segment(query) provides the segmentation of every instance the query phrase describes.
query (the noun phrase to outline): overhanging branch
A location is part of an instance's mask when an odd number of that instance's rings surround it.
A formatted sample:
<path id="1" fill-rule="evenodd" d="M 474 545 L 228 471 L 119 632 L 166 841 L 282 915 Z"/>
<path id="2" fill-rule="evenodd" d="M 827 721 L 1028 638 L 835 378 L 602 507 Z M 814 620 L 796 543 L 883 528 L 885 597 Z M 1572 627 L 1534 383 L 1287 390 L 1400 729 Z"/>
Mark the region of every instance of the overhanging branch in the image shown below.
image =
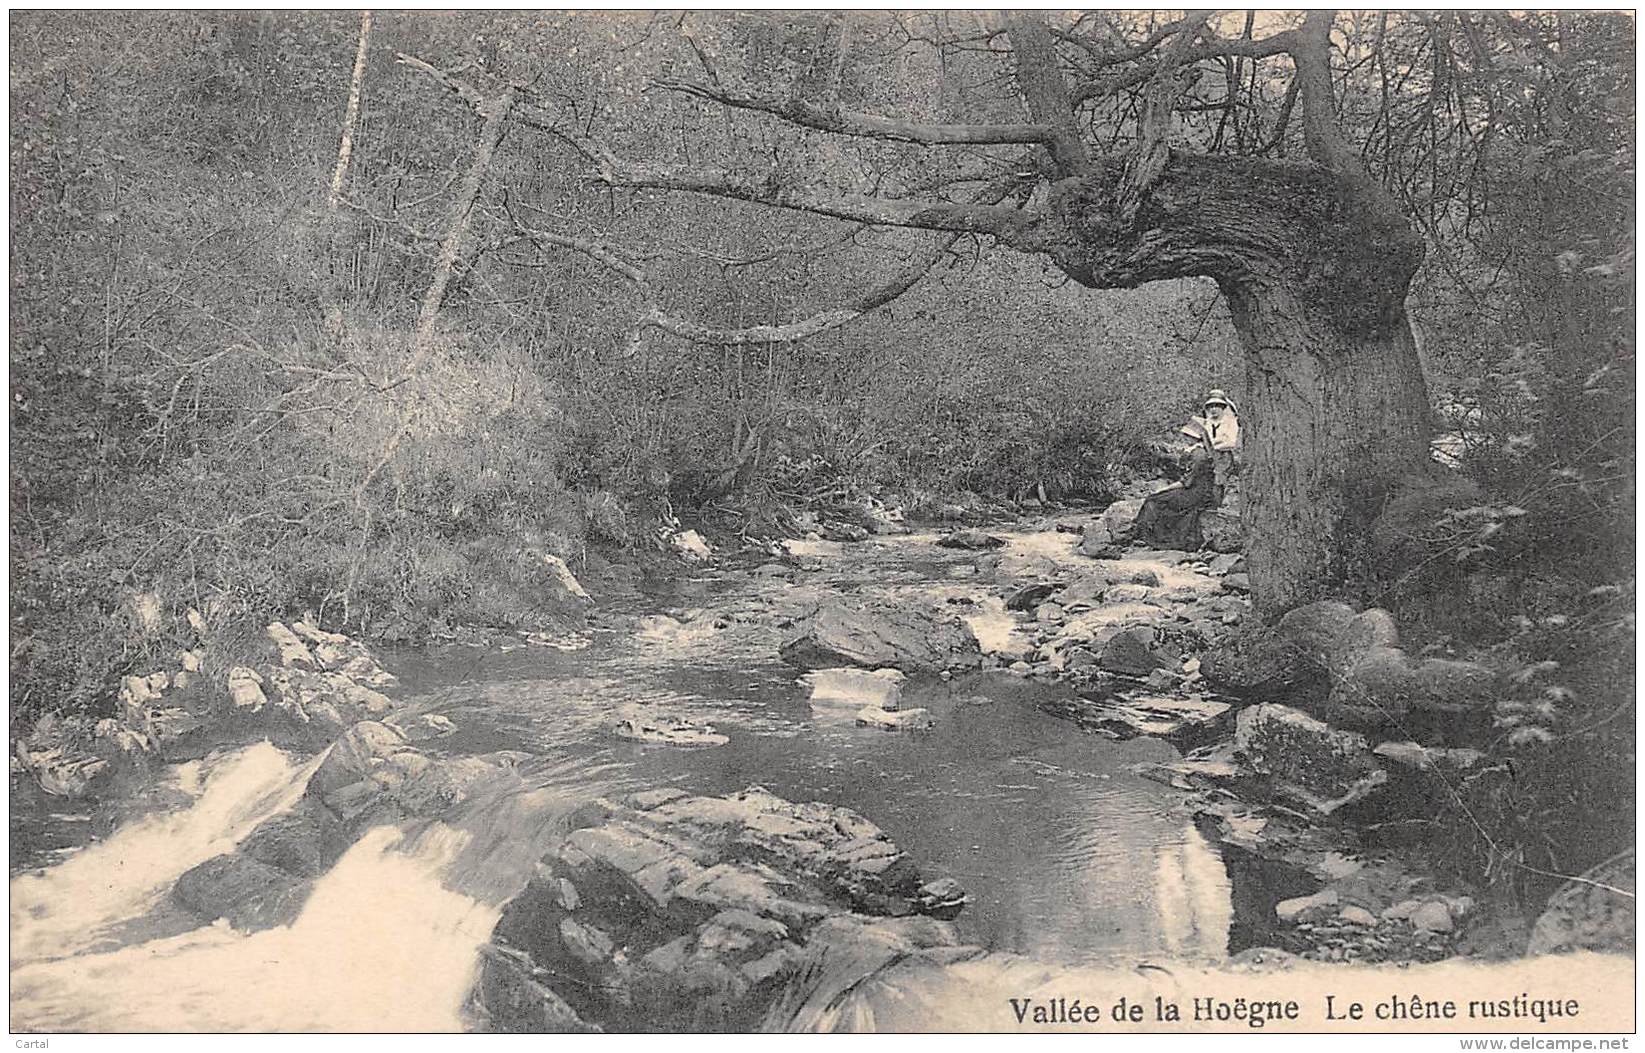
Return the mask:
<path id="1" fill-rule="evenodd" d="M 842 326 L 898 298 L 912 288 L 958 241 L 962 234 L 951 234 L 918 255 L 891 279 L 862 294 L 844 306 L 825 310 L 785 324 L 734 328 L 711 327 L 668 313 L 658 302 L 654 288 L 644 270 L 608 246 L 591 240 L 530 227 L 517 223 L 516 230 L 523 237 L 538 244 L 568 249 L 579 253 L 633 283 L 645 303 L 635 323 L 636 329 L 656 328 L 694 343 L 724 345 L 796 342 Z"/>
<path id="2" fill-rule="evenodd" d="M 1006 206 L 968 203 L 927 202 L 875 197 L 869 195 L 825 193 L 809 186 L 779 183 L 775 178 L 759 180 L 737 175 L 721 168 L 646 164 L 618 159 L 600 144 L 591 143 L 601 164 L 599 179 L 614 186 L 682 191 L 737 200 L 868 224 L 950 232 L 987 233 L 1009 241 L 1018 236 L 1037 218 L 1034 213 Z"/>
<path id="3" fill-rule="evenodd" d="M 1329 67 L 1330 33 L 1336 12 L 1327 10 L 1313 10 L 1307 14 L 1302 31 L 1291 53 L 1296 66 L 1306 148 L 1312 161 L 1331 170 L 1344 174 L 1363 174 L 1363 168 L 1338 129 Z"/>
<path id="4" fill-rule="evenodd" d="M 580 150 L 598 166 L 598 179 L 608 185 L 641 189 L 674 190 L 743 201 L 878 226 L 889 226 L 945 232 L 990 234 L 1012 244 L 1040 217 L 1036 213 L 1006 206 L 891 199 L 862 194 L 824 192 L 806 183 L 782 183 L 774 177 L 755 179 L 715 167 L 666 165 L 630 161 L 617 156 L 603 141 L 578 129 L 563 127 L 523 97 L 525 123 L 547 130 Z M 478 111 L 484 108 L 486 97 L 478 88 L 416 57 L 400 53 L 397 61 L 436 80 Z"/>
<path id="5" fill-rule="evenodd" d="M 1040 143 L 1049 142 L 1053 134 L 1051 126 L 1042 124 L 931 124 L 814 105 L 802 100 L 735 91 L 702 83 L 666 80 L 655 82 L 656 88 L 700 98 L 733 108 L 767 113 L 795 125 L 838 134 L 924 145 L 974 145 Z"/>

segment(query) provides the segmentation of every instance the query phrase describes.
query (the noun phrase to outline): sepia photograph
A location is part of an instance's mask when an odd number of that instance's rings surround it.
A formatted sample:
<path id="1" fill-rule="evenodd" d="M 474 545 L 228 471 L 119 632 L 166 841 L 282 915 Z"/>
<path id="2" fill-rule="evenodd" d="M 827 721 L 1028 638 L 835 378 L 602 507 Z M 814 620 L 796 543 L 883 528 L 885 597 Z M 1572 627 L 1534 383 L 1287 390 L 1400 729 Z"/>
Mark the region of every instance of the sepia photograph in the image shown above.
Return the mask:
<path id="1" fill-rule="evenodd" d="M 1465 1048 L 1627 1049 L 1636 1014 L 1636 13 L 1629 10 L 11 10 L 9 14 L 9 1029 L 16 1049 L 49 1049 L 59 1036 L 249 1034 L 1449 1034 Z"/>

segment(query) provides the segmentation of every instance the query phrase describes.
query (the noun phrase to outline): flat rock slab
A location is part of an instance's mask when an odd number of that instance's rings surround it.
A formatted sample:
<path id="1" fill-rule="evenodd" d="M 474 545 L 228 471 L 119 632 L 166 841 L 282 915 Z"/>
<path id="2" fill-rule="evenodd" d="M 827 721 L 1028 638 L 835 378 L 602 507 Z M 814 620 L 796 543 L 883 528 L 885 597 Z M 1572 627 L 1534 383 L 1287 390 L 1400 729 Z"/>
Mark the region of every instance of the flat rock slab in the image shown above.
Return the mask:
<path id="1" fill-rule="evenodd" d="M 1138 764 L 1133 768 L 1144 777 L 1175 789 L 1186 791 L 1199 791 L 1232 789 L 1251 778 L 1251 773 L 1240 765 L 1226 746 L 1220 746 L 1208 755 L 1186 757 L 1177 761 Z"/>
<path id="2" fill-rule="evenodd" d="M 979 644 L 971 629 L 954 614 L 919 605 L 902 606 L 885 603 L 850 604 L 834 600 L 798 619 L 780 648 L 781 657 L 790 664 L 808 669 L 854 666 L 872 669 L 893 668 L 908 672 L 930 672 L 978 667 L 982 660 Z"/>
<path id="3" fill-rule="evenodd" d="M 1002 548 L 1007 544 L 1006 540 L 977 529 L 967 529 L 953 532 L 940 538 L 936 543 L 940 547 L 975 551 Z"/>
<path id="4" fill-rule="evenodd" d="M 1172 739 L 1197 739 L 1214 732 L 1232 707 L 1227 703 L 1196 696 L 1183 696 L 1133 692 L 1098 698 L 1078 697 L 1048 700 L 1040 705 L 1043 710 L 1074 721 L 1082 727 L 1117 738 L 1132 738 L 1140 735 Z"/>
<path id="5" fill-rule="evenodd" d="M 914 708 L 897 711 L 889 711 L 872 706 L 865 706 L 856 714 L 855 721 L 858 726 L 862 726 L 894 731 L 928 731 L 934 726 L 934 721 L 929 711 L 923 708 Z"/>
<path id="6" fill-rule="evenodd" d="M 613 725 L 612 732 L 616 737 L 641 743 L 685 747 L 707 747 L 727 744 L 730 738 L 717 732 L 712 725 L 682 717 L 657 715 L 648 717 L 625 717 Z"/>

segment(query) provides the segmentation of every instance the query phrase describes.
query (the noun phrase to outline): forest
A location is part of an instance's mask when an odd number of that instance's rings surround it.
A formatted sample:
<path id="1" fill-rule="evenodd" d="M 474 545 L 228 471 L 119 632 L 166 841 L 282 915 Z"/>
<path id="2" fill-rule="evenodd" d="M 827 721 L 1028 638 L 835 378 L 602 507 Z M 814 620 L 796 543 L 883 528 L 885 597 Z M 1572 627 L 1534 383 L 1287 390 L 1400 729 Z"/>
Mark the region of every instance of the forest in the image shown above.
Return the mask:
<path id="1" fill-rule="evenodd" d="M 52 794 L 133 797 L 40 776 L 66 756 L 143 773 L 257 736 L 216 727 L 275 648 L 330 670 L 323 646 L 400 657 L 445 690 L 502 642 L 616 632 L 741 631 L 691 576 L 802 581 L 829 558 L 938 531 L 944 551 L 988 548 L 1015 530 L 1080 546 L 1063 563 L 1016 567 L 1017 542 L 966 564 L 1042 647 L 981 653 L 979 664 L 1061 695 L 1034 704 L 1090 730 L 1118 719 L 1088 713 L 1144 683 L 1238 719 L 1280 702 L 1366 749 L 1341 770 L 1259 774 L 1305 784 L 1320 815 L 1485 905 L 1455 938 L 1514 952 L 1561 889 L 1631 883 L 1635 765 L 1634 19 L 1627 13 L 1559 12 L 362 12 L 22 12 L 11 15 L 10 677 L 14 807 L 30 777 Z M 1144 558 L 1086 540 L 1179 471 L 1172 437 L 1216 389 L 1238 408 L 1242 436 L 1234 537 L 1119 581 L 1110 567 Z M 1108 636 L 1071 638 L 1075 583 L 1110 573 L 1087 606 L 1188 603 L 1127 665 Z M 1368 806 L 1405 741 L 1434 753 L 1414 813 Z M 152 716 L 127 743 L 145 677 L 178 664 L 175 752 Z M 1193 566 L 1238 602 L 1165 596 Z M 277 747 L 314 753 L 331 742 L 306 715 Z M 534 1029 L 609 1012 L 568 995 Z M 1365 954 L 1424 961 L 1440 952 L 1420 941 Z M 678 1026 L 746 1028 L 757 1018 L 732 1015 Z M 817 578 L 821 605 L 858 590 Z M 1203 791 L 1207 768 L 1173 774 Z"/>

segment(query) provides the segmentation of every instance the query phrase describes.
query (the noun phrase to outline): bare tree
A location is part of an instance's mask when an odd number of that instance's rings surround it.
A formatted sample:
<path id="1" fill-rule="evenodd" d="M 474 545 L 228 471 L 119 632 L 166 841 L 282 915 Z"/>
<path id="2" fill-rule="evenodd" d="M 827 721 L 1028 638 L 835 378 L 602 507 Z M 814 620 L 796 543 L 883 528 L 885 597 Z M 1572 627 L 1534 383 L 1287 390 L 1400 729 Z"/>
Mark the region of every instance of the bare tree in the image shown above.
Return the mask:
<path id="1" fill-rule="evenodd" d="M 372 24 L 371 11 L 361 11 L 361 24 L 355 61 L 351 77 L 349 96 L 342 127 L 337 160 L 330 186 L 328 201 L 328 208 L 335 213 L 352 155 L 354 134 L 357 126 L 363 80 L 366 67 Z"/>

